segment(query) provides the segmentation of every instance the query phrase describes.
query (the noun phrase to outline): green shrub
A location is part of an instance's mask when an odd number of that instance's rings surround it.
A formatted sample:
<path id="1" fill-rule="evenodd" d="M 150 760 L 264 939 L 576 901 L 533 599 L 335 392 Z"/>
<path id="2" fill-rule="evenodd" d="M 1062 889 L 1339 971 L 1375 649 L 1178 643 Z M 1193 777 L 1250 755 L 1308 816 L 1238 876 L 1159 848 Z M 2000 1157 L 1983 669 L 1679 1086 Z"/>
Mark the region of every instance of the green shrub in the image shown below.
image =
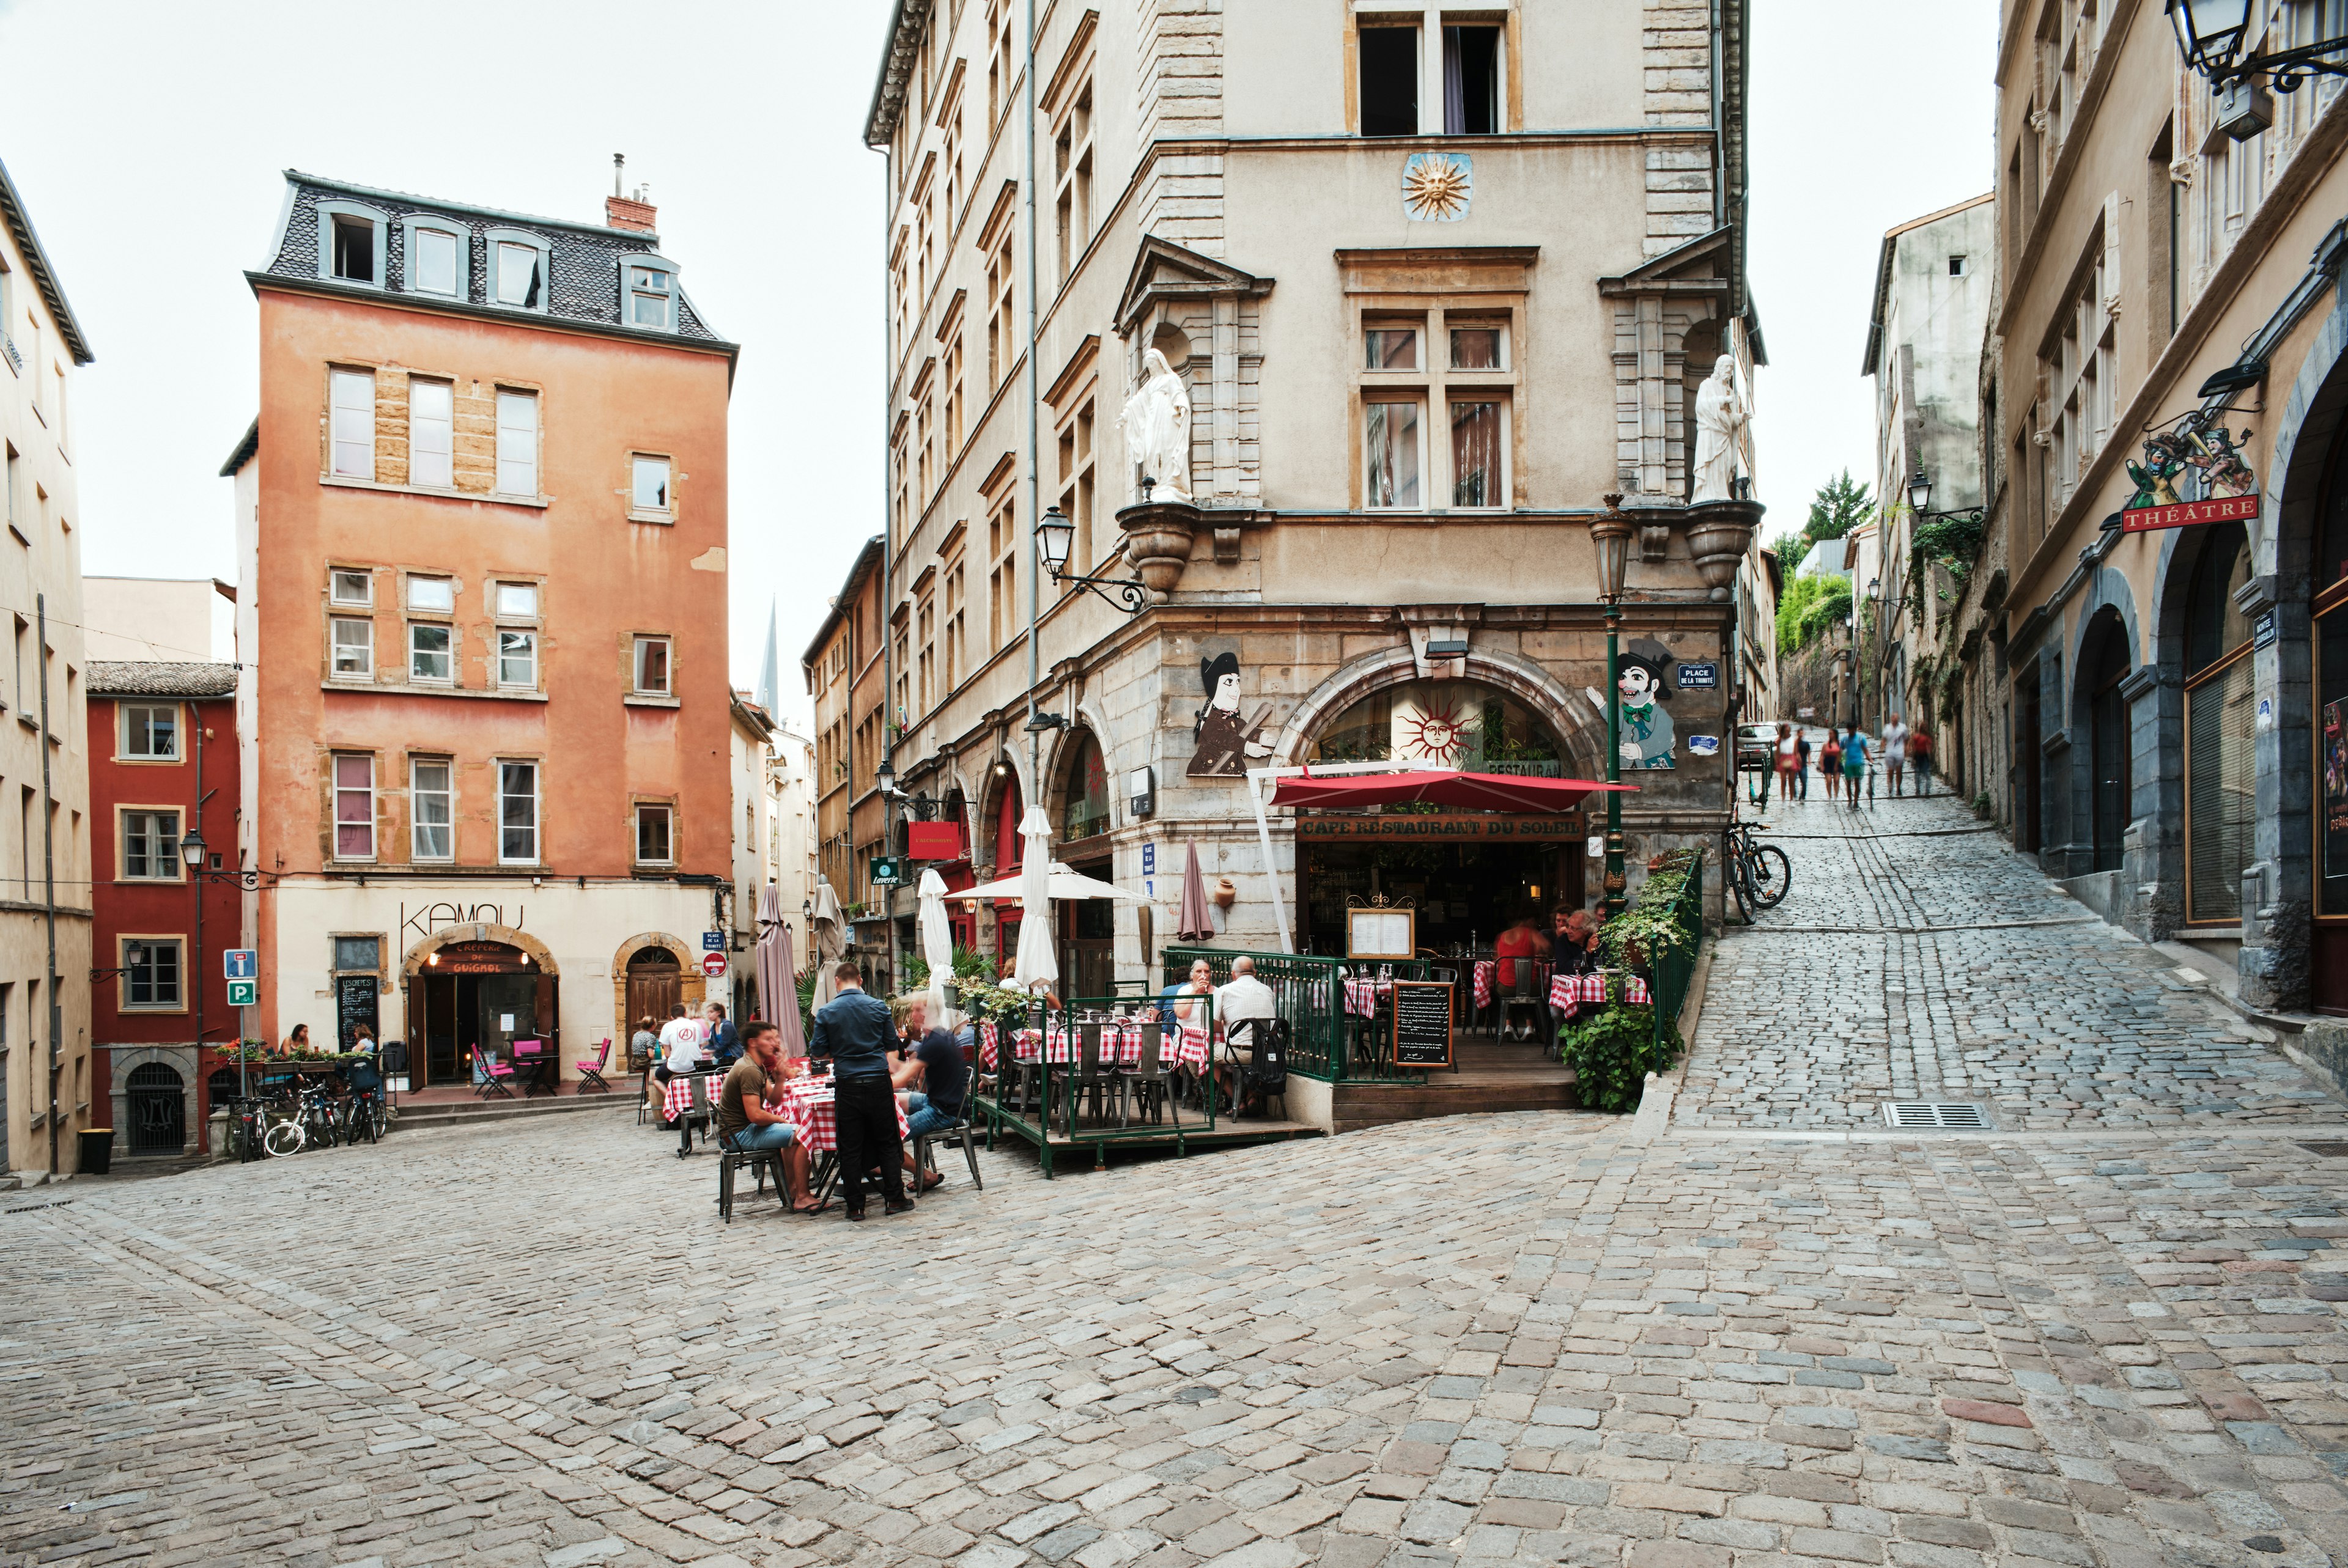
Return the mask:
<path id="1" fill-rule="evenodd" d="M 1675 1027 L 1668 1027 L 1663 1040 L 1658 1042 L 1653 1007 L 1614 1001 L 1591 1017 L 1565 1026 L 1560 1032 L 1561 1055 L 1577 1074 L 1577 1093 L 1583 1107 L 1615 1114 L 1637 1110 L 1646 1073 L 1668 1071 L 1682 1049 Z"/>

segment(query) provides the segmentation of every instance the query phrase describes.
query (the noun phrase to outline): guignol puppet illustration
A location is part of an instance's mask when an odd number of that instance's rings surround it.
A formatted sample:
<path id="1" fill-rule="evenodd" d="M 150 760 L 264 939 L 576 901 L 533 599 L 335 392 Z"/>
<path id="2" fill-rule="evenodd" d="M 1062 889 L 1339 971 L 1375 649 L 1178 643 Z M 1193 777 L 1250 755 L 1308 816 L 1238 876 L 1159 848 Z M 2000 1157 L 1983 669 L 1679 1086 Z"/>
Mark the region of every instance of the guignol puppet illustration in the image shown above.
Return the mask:
<path id="1" fill-rule="evenodd" d="M 1673 721 L 1657 702 L 1667 668 L 1674 661 L 1672 655 L 1659 641 L 1637 638 L 1617 656 L 1621 698 L 1620 753 L 1623 768 L 1673 769 Z"/>
<path id="2" fill-rule="evenodd" d="M 1240 667 L 1236 654 L 1227 651 L 1200 661 L 1201 678 L 1208 703 L 1198 711 L 1194 726 L 1195 750 L 1185 773 L 1190 778 L 1235 778 L 1244 776 L 1248 762 L 1270 756 L 1271 746 L 1261 739 L 1272 713 L 1269 702 L 1260 707 L 1251 721 L 1243 720 L 1241 712 Z"/>

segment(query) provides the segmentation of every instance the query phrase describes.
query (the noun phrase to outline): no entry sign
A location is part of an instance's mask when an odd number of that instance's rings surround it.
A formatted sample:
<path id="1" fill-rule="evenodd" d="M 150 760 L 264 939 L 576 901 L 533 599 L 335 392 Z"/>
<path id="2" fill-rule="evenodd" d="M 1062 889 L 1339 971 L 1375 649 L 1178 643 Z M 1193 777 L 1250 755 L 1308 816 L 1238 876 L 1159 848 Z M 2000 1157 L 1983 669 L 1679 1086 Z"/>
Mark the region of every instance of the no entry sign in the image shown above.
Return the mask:
<path id="1" fill-rule="evenodd" d="M 712 979 L 722 978 L 726 973 L 727 964 L 726 955 L 721 952 L 715 952 L 705 955 L 703 967 L 705 977 Z"/>

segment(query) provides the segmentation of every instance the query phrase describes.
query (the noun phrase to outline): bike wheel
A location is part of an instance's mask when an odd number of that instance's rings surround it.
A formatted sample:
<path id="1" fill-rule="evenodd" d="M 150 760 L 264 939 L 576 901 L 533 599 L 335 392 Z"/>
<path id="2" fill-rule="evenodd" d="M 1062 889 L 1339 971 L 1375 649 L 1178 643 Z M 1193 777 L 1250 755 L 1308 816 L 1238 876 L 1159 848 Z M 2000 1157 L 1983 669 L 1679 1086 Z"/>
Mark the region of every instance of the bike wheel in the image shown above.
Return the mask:
<path id="1" fill-rule="evenodd" d="M 263 1137 L 262 1145 L 271 1156 L 289 1156 L 302 1150 L 305 1143 L 305 1133 L 298 1122 L 288 1121 L 273 1123 Z"/>
<path id="2" fill-rule="evenodd" d="M 1789 857 L 1776 845 L 1759 845 L 1748 851 L 1745 858 L 1745 878 L 1751 886 L 1755 898 L 1762 908 L 1775 907 L 1784 897 L 1790 886 L 1791 870 Z"/>
<path id="3" fill-rule="evenodd" d="M 370 1141 L 379 1143 L 387 1130 L 388 1117 L 385 1102 L 380 1097 L 370 1102 L 366 1113 Z"/>

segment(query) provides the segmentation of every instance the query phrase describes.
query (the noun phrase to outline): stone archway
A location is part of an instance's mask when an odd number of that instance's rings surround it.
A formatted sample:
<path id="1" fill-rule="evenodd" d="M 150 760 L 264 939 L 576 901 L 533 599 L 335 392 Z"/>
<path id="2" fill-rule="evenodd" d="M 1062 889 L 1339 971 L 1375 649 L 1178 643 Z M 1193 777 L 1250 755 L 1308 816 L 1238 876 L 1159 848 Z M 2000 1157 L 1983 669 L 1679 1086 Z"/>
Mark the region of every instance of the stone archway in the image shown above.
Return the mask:
<path id="1" fill-rule="evenodd" d="M 541 940 L 519 929 L 493 923 L 471 922 L 443 927 L 410 947 L 403 957 L 402 979 L 412 979 L 427 967 L 432 954 L 453 944 L 482 942 L 501 944 L 520 950 L 548 975 L 560 975 L 560 969 L 551 951 Z"/>
<path id="2" fill-rule="evenodd" d="M 1527 705 L 1550 731 L 1567 753 L 1564 759 L 1580 777 L 1604 777 L 1603 710 L 1582 716 L 1579 710 L 1590 707 L 1539 665 L 1518 655 L 1493 651 L 1471 651 L 1463 661 L 1465 682 L 1492 687 Z M 1295 705 L 1275 744 L 1271 761 L 1279 765 L 1297 765 L 1332 720 L 1366 696 L 1420 679 L 1416 661 L 1410 649 L 1396 647 L 1362 657 L 1337 671 Z"/>
<path id="3" fill-rule="evenodd" d="M 203 1120 L 209 1112 L 209 1097 L 199 1079 L 200 1051 L 195 1045 L 101 1046 L 108 1054 L 110 1122 L 113 1128 L 113 1151 L 119 1156 L 130 1153 L 133 1115 L 129 1095 L 132 1075 L 146 1067 L 166 1067 L 178 1077 L 182 1101 L 180 1154 L 195 1153 L 201 1142 Z"/>
<path id="4" fill-rule="evenodd" d="M 613 989 L 614 1058 L 624 1060 L 636 1022 L 630 1015 L 630 971 L 633 958 L 648 948 L 664 952 L 675 959 L 678 973 L 678 997 L 690 1012 L 697 1013 L 706 999 L 706 981 L 700 966 L 700 955 L 680 938 L 664 931 L 646 931 L 626 938 L 615 949 L 610 971 Z M 655 1032 L 668 1020 L 655 1020 Z"/>

